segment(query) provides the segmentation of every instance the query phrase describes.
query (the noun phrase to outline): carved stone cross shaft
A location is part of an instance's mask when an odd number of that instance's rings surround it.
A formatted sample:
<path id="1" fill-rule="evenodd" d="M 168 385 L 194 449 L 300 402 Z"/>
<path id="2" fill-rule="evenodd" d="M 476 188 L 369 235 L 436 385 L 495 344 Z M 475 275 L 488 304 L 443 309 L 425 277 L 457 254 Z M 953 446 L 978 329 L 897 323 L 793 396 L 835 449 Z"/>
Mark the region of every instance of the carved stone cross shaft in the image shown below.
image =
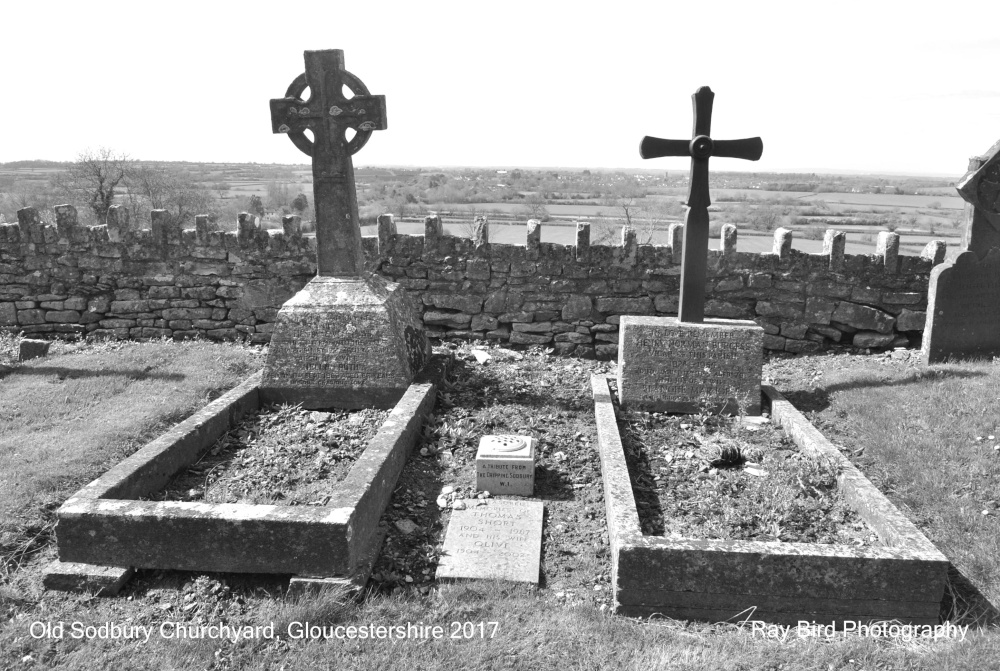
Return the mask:
<path id="1" fill-rule="evenodd" d="M 693 94 L 694 124 L 692 140 L 669 140 L 646 136 L 640 143 L 640 156 L 645 159 L 669 156 L 691 156 L 691 170 L 684 230 L 679 308 L 679 321 L 699 323 L 704 322 L 704 304 L 709 228 L 708 206 L 710 205 L 708 160 L 712 156 L 738 158 L 757 161 L 761 156 L 764 148 L 760 137 L 735 140 L 714 140 L 710 137 L 711 119 L 714 94 L 709 87 L 701 87 Z"/>
<path id="2" fill-rule="evenodd" d="M 364 263 L 353 168 L 351 156 L 363 147 L 374 130 L 383 130 L 387 127 L 385 96 L 371 95 L 360 79 L 345 70 L 343 50 L 305 51 L 306 71 L 292 82 L 283 98 L 270 100 L 273 133 L 287 133 L 295 146 L 312 158 L 316 223 L 318 276 L 361 277 Z M 307 87 L 311 90 L 308 101 L 299 98 Z M 344 97 L 344 86 L 353 92 L 353 98 Z M 356 131 L 350 142 L 345 136 L 348 129 Z M 304 134 L 308 128 L 314 134 L 313 142 Z"/>

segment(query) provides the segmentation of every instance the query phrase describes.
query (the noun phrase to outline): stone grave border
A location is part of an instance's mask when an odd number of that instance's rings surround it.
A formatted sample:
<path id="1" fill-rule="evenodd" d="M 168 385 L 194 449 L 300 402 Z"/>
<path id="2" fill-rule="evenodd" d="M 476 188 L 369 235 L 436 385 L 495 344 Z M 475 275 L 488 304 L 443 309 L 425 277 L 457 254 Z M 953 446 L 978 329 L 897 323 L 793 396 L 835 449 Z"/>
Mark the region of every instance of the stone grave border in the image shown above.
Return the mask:
<path id="1" fill-rule="evenodd" d="M 594 375 L 592 380 L 607 516 L 612 553 L 612 583 L 615 613 L 630 616 L 660 615 L 680 619 L 738 622 L 758 619 L 792 626 L 802 620 L 826 624 L 848 620 L 864 622 L 894 620 L 915 624 L 937 625 L 947 579 L 948 560 L 889 500 L 800 413 L 771 386 L 762 385 L 762 392 L 770 399 L 773 418 L 804 452 L 834 458 L 843 468 L 838 484 L 847 502 L 879 534 L 885 546 L 866 548 L 827 544 L 685 539 L 676 540 L 642 534 L 607 377 Z"/>
<path id="2" fill-rule="evenodd" d="M 448 367 L 448 358 L 438 355 L 419 373 L 343 480 L 331 489 L 331 499 L 325 506 L 296 506 L 229 504 L 175 501 L 142 501 L 137 499 L 164 487 L 175 473 L 192 463 L 246 414 L 259 408 L 260 371 L 151 442 L 70 497 L 58 510 L 56 531 L 59 559 L 49 570 L 45 586 L 56 589 L 93 588 L 109 567 L 170 569 L 204 571 L 292 574 L 300 586 L 341 581 L 355 586 L 366 581 L 386 531 L 377 525 L 425 420 L 433 408 L 437 389 Z M 121 584 L 103 589 L 104 594 L 115 593 Z"/>

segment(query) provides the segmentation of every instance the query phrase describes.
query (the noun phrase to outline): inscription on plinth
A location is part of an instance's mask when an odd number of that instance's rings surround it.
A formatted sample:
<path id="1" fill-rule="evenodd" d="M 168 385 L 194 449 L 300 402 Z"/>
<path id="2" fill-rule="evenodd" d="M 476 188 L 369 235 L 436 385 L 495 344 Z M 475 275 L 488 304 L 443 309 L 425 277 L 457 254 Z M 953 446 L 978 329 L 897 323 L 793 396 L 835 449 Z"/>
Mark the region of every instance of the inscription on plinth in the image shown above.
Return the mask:
<path id="1" fill-rule="evenodd" d="M 306 408 L 340 407 L 344 408 L 391 407 L 398 401 L 427 359 L 429 350 L 425 336 L 402 288 L 374 276 L 369 278 L 316 277 L 284 305 L 278 314 L 265 366 L 261 388 L 264 403 L 301 403 Z"/>
<path id="2" fill-rule="evenodd" d="M 974 252 L 964 252 L 957 257 L 954 262 L 940 265 L 932 270 L 929 283 L 927 315 L 923 337 L 922 353 L 926 364 L 944 362 L 950 358 L 961 359 L 1000 356 L 1000 250 L 992 249 L 980 261 Z"/>
<path id="3" fill-rule="evenodd" d="M 491 579 L 538 584 L 544 505 L 541 501 L 523 501 L 488 499 L 466 509 L 453 511 L 447 530 L 441 558 L 436 573 L 437 579 Z"/>
<path id="4" fill-rule="evenodd" d="M 514 435 L 488 435 L 481 438 L 476 457 L 476 487 L 478 491 L 487 491 L 493 494 L 507 494 L 525 496 L 532 496 L 534 486 L 534 461 L 536 440 L 530 437 Z"/>
<path id="5" fill-rule="evenodd" d="M 763 329 L 753 321 L 709 319 L 702 323 L 681 322 L 675 318 L 623 316 L 620 322 L 618 390 L 621 404 L 623 408 L 661 412 L 698 412 L 704 405 L 714 412 L 736 413 L 740 408 L 749 415 L 760 415 L 760 385 L 762 365 Z"/>

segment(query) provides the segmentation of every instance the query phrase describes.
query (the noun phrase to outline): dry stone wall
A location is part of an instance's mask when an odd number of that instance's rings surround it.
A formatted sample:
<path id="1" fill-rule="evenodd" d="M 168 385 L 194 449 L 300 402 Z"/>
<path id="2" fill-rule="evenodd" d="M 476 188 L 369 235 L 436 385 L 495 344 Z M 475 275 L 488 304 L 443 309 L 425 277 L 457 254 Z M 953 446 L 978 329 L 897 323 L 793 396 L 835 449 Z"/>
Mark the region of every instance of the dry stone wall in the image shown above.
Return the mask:
<path id="1" fill-rule="evenodd" d="M 55 212 L 55 224 L 45 224 L 34 209 L 20 210 L 18 223 L 0 225 L 0 327 L 29 334 L 81 334 L 134 338 L 198 336 L 268 342 L 277 309 L 315 274 L 316 239 L 303 235 L 298 217 L 285 217 L 282 231 L 262 231 L 255 217 L 241 214 L 238 232 L 213 231 L 206 217 L 198 217 L 195 230 L 179 230 L 163 211 L 153 211 L 149 230 L 131 226 L 122 208 L 113 208 L 105 226 L 79 227 L 73 207 L 60 205 Z M 528 221 L 525 245 L 490 244 L 488 222 L 477 220 L 473 239 L 445 235 L 436 215 L 425 219 L 425 235 L 397 235 L 391 215 L 379 217 L 378 236 L 363 239 L 369 269 L 403 285 L 421 309 L 423 320 L 432 336 L 546 345 L 563 354 L 609 357 L 616 355 L 620 315 L 676 315 L 679 285 L 681 225 L 671 225 L 668 246 L 639 245 L 633 230 L 623 228 L 621 245 L 590 245 L 589 224 L 577 224 L 575 244 L 541 243 L 541 223 Z M 899 235 L 881 232 L 873 255 L 845 255 L 845 233 L 828 230 L 821 255 L 791 250 L 792 233 L 785 229 L 776 230 L 773 251 L 765 254 L 736 252 L 737 229 L 724 226 L 719 250 L 709 252 L 706 316 L 755 320 L 765 329 L 764 348 L 794 352 L 818 351 L 834 343 L 871 347 L 915 345 L 923 328 L 930 268 L 944 260 L 945 243 L 932 241 L 919 257 L 899 255 Z"/>
<path id="2" fill-rule="evenodd" d="M 125 209 L 113 206 L 105 226 L 80 227 L 73 206 L 55 207 L 55 224 L 46 224 L 32 207 L 18 211 L 18 223 L 0 225 L 0 328 L 38 335 L 85 334 L 120 338 L 205 337 L 216 339 L 248 338 L 255 342 L 268 342 L 277 309 L 315 274 L 315 240 L 301 235 L 299 217 L 286 217 L 284 231 L 262 231 L 255 217 L 241 214 L 237 233 L 216 231 L 205 216 L 198 216 L 195 230 L 180 230 L 164 211 L 153 210 L 149 229 L 131 227 Z"/>
<path id="3" fill-rule="evenodd" d="M 562 353 L 605 356 L 616 355 L 620 315 L 677 315 L 683 226 L 671 225 L 668 246 L 639 245 L 633 230 L 623 228 L 621 245 L 590 245 L 589 224 L 577 224 L 576 245 L 541 243 L 541 223 L 528 221 L 525 246 L 489 244 L 487 227 L 476 226 L 476 237 L 468 239 L 443 235 L 437 217 L 427 217 L 424 236 L 395 235 L 390 216 L 379 220 L 382 247 L 376 270 L 410 289 L 422 302 L 424 321 L 430 331 L 445 338 L 485 338 L 514 343 L 547 345 Z M 765 330 L 764 348 L 794 352 L 816 351 L 834 343 L 878 348 L 915 344 L 924 325 L 928 280 L 932 266 L 944 260 L 945 244 L 939 241 L 929 243 L 920 257 L 900 256 L 898 234 L 880 232 L 874 255 L 845 255 L 845 233 L 828 230 L 821 255 L 791 250 L 792 231 L 777 229 L 772 253 L 736 253 L 737 229 L 729 224 L 722 229 L 720 250 L 709 251 L 706 317 L 756 320 Z"/>

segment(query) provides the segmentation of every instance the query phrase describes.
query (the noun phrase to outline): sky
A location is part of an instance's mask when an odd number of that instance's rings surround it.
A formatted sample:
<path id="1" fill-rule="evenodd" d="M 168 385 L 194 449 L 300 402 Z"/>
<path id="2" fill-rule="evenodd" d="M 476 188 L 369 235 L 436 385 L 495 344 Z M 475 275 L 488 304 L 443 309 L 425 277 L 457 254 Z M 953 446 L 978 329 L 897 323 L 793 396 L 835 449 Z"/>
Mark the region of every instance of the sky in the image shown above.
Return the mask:
<path id="1" fill-rule="evenodd" d="M 850 1 L 827 2 L 720 2 L 693 0 L 570 2 L 503 0 L 484 2 L 294 0 L 272 3 L 200 2 L 107 2 L 20 2 L 4 4 L 0 80 L 0 162 L 29 159 L 72 160 L 84 150 L 106 147 L 138 159 L 210 162 L 308 163 L 287 137 L 271 133 L 269 99 L 282 97 L 291 80 L 304 70 L 303 50 L 342 49 L 348 71 L 359 77 L 373 94 L 386 95 L 388 129 L 376 132 L 354 159 L 355 165 L 495 166 L 687 170 L 688 158 L 641 159 L 637 148 L 642 137 L 691 138 L 691 93 L 706 84 L 716 93 L 711 136 L 720 140 L 761 136 L 765 150 L 759 162 L 713 158 L 712 170 L 779 171 L 840 171 L 962 176 L 970 157 L 985 152 L 1000 136 L 1000 2 Z"/>

